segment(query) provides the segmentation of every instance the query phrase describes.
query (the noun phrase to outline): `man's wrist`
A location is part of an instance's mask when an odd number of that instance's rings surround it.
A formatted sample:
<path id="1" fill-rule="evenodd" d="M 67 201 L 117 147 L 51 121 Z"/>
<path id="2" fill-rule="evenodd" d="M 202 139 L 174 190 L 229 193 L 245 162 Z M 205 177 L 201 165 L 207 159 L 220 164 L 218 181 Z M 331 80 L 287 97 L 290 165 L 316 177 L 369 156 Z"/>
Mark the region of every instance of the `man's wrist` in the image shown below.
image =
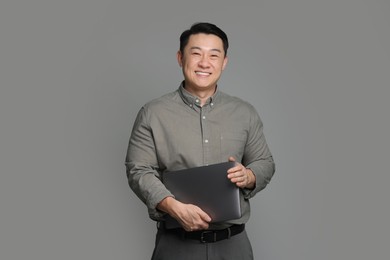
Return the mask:
<path id="1" fill-rule="evenodd" d="M 161 211 L 169 214 L 171 210 L 172 206 L 171 205 L 174 199 L 175 198 L 171 196 L 167 196 L 169 197 L 166 197 L 158 203 L 156 208 Z"/>

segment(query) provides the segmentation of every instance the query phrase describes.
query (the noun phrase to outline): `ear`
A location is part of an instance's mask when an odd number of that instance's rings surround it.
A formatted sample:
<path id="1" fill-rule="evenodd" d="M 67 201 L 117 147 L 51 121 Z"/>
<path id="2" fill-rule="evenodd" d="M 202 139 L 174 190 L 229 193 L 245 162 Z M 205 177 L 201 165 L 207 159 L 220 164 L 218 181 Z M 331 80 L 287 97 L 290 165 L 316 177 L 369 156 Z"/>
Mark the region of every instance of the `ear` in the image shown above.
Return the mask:
<path id="1" fill-rule="evenodd" d="M 183 56 L 180 50 L 177 52 L 177 60 L 180 67 L 182 67 L 182 60 Z"/>
<path id="2" fill-rule="evenodd" d="M 225 55 L 223 63 L 222 70 L 224 70 L 228 62 L 228 57 L 226 56 Z"/>

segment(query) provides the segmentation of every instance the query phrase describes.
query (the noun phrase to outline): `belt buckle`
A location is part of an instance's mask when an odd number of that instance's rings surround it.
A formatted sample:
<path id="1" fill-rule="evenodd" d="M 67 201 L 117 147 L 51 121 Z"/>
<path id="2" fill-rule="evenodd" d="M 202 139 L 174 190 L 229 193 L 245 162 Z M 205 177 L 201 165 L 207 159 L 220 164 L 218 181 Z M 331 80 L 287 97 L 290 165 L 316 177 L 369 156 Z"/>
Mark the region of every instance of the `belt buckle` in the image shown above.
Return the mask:
<path id="1" fill-rule="evenodd" d="M 208 230 L 207 230 L 205 231 L 204 231 L 201 233 L 200 240 L 201 243 L 208 243 L 208 241 L 206 241 L 204 236 L 207 234 L 213 233 L 214 234 L 213 239 L 214 240 L 210 242 L 216 242 L 217 240 L 217 236 L 216 232 Z"/>

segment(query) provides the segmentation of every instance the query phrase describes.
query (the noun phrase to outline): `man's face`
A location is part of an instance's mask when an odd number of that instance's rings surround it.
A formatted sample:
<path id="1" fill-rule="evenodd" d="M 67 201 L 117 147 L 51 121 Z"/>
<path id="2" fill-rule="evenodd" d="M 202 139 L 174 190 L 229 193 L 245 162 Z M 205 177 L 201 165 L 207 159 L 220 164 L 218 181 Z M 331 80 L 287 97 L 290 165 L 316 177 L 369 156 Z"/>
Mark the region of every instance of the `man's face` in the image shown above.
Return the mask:
<path id="1" fill-rule="evenodd" d="M 187 90 L 196 92 L 206 90 L 214 91 L 214 89 L 227 63 L 227 57 L 225 57 L 222 40 L 217 35 L 199 33 L 201 34 L 191 35 L 187 44 L 184 49 L 183 53 L 179 52 L 177 53 L 177 57 L 179 64 L 182 68 L 185 80 L 185 86 Z"/>

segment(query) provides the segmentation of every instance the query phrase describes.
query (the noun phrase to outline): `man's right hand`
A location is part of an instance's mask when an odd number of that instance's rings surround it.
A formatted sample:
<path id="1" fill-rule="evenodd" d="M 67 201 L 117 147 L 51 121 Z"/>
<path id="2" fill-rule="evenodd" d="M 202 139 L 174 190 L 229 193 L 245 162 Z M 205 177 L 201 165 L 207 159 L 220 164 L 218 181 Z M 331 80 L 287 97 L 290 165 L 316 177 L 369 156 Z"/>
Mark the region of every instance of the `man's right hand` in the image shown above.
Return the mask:
<path id="1" fill-rule="evenodd" d="M 185 204 L 177 200 L 172 197 L 165 197 L 157 206 L 158 209 L 167 213 L 178 221 L 186 231 L 190 231 L 203 230 L 207 229 L 211 220 L 210 216 L 196 205 L 189 204 Z"/>

